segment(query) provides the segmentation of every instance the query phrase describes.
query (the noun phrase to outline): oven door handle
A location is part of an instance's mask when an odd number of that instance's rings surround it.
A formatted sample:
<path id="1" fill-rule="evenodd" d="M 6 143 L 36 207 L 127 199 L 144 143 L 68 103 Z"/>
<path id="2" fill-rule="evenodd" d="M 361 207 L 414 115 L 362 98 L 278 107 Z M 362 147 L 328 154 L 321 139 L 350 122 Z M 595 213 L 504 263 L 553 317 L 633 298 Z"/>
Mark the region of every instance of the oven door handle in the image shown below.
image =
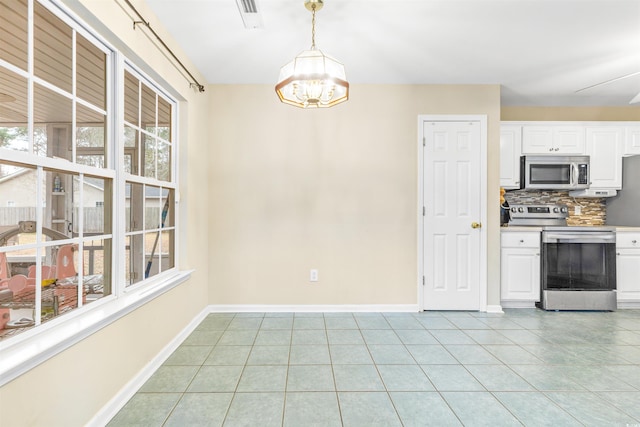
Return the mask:
<path id="1" fill-rule="evenodd" d="M 589 232 L 581 233 L 564 233 L 544 232 L 542 238 L 542 243 L 615 243 L 616 239 L 615 233 L 587 233 Z"/>
<path id="2" fill-rule="evenodd" d="M 578 179 L 577 168 L 574 163 L 571 163 L 571 183 L 570 183 L 572 187 L 576 187 L 578 182 Z"/>

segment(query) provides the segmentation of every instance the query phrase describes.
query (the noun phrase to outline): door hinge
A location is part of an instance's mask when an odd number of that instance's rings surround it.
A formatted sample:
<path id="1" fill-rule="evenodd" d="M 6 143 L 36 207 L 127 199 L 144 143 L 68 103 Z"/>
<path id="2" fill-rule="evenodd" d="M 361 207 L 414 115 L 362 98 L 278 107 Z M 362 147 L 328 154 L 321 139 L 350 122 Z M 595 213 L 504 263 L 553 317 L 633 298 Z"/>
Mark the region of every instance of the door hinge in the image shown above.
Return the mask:
<path id="1" fill-rule="evenodd" d="M 423 276 L 422 279 L 422 285 L 425 286 L 425 276 Z"/>
<path id="2" fill-rule="evenodd" d="M 424 217 L 426 214 L 426 208 L 424 205 L 423 208 L 422 213 Z"/>
<path id="3" fill-rule="evenodd" d="M 423 147 L 427 146 L 426 145 L 426 137 L 423 137 Z"/>

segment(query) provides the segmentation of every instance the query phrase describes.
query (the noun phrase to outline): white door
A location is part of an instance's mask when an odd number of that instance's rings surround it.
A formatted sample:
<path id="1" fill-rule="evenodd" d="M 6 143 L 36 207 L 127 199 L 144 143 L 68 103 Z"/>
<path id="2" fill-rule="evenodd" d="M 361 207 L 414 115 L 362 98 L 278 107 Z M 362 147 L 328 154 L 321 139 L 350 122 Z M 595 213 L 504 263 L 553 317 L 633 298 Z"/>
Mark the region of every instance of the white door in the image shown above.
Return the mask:
<path id="1" fill-rule="evenodd" d="M 424 310 L 481 310 L 481 240 L 482 186 L 481 167 L 481 124 L 477 121 L 451 122 L 441 121 L 426 122 L 422 124 L 424 140 L 422 186 L 424 193 L 423 238 Z"/>

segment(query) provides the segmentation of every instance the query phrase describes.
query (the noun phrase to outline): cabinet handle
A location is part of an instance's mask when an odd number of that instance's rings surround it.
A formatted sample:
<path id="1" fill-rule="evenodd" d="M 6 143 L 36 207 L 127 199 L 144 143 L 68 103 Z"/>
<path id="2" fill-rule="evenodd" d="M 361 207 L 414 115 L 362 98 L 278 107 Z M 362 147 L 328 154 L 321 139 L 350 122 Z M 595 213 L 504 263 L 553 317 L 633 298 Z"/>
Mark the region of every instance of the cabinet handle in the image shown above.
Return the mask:
<path id="1" fill-rule="evenodd" d="M 540 253 L 537 253 L 534 255 L 539 256 L 540 256 Z"/>
<path id="2" fill-rule="evenodd" d="M 553 151 L 553 148 L 549 148 L 549 151 Z"/>
<path id="3" fill-rule="evenodd" d="M 631 240 L 633 241 L 630 243 L 635 244 L 637 243 L 637 240 Z"/>
<path id="4" fill-rule="evenodd" d="M 617 252 L 616 255 L 620 256 L 620 254 L 621 253 Z"/>
<path id="5" fill-rule="evenodd" d="M 521 240 L 518 242 L 523 243 L 524 243 L 524 240 Z"/>
<path id="6" fill-rule="evenodd" d="M 554 151 L 559 151 L 559 148 L 555 148 Z"/>

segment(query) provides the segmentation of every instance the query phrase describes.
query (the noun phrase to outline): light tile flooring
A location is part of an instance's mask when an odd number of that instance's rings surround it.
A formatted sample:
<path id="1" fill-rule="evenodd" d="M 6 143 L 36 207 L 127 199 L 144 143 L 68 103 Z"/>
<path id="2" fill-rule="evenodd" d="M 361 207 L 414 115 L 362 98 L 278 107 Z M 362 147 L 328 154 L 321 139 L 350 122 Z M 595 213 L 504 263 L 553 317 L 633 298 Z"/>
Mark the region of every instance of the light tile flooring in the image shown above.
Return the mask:
<path id="1" fill-rule="evenodd" d="M 640 426 L 640 310 L 620 310 L 616 312 L 546 312 L 535 309 L 512 309 L 502 315 L 472 312 L 378 313 L 248 313 L 209 315 L 109 423 L 109 426 L 397 426 L 513 426 Z"/>

